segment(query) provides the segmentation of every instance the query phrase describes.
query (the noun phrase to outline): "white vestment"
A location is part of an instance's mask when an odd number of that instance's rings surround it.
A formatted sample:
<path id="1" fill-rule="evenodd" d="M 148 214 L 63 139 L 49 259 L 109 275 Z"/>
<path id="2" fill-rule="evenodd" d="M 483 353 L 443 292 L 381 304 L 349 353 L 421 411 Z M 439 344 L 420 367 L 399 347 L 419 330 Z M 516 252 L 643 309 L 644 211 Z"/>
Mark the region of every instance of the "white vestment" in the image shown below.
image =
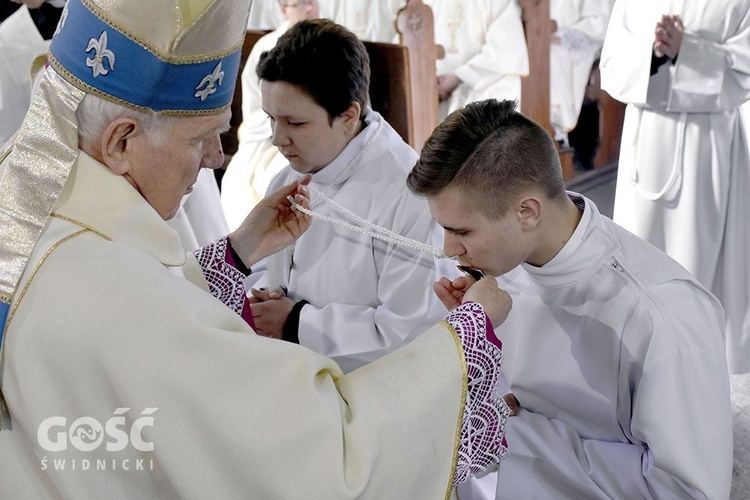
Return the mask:
<path id="1" fill-rule="evenodd" d="M 423 3 L 432 7 L 435 24 L 435 41 L 445 48 L 445 57 L 437 61 L 437 75 L 455 73 L 462 82 L 441 107 L 441 113 L 445 115 L 471 102 L 488 98 L 521 100 L 521 76 L 527 75 L 529 70 L 527 47 L 518 0 L 428 0 Z"/>
<path id="2" fill-rule="evenodd" d="M 396 34 L 395 25 L 397 12 L 405 4 L 404 0 L 320 0 L 321 16 L 326 17 L 345 27 L 357 35 L 361 40 L 392 43 Z"/>
<path id="3" fill-rule="evenodd" d="M 593 63 L 598 56 L 603 42 L 611 7 L 610 0 L 550 0 L 550 18 L 557 22 L 556 36 L 560 39 L 560 43 L 551 43 L 550 48 L 550 122 L 557 133 L 564 134 L 575 128 L 581 108 Z"/>
<path id="4" fill-rule="evenodd" d="M 214 172 L 208 169 L 200 169 L 196 182 L 193 186 L 193 191 L 182 199 L 180 208 L 175 216 L 167 222 L 170 226 L 178 232 L 184 249 L 188 251 L 193 251 L 228 234 L 229 230 L 220 199 L 220 195 Z"/>
<path id="5" fill-rule="evenodd" d="M 750 498 L 750 373 L 732 375 L 730 379 L 734 435 L 734 462 L 732 488 L 730 499 L 735 500 L 745 500 Z"/>
<path id="6" fill-rule="evenodd" d="M 253 0 L 251 4 L 247 25 L 247 29 L 269 29 L 273 30 L 279 27 L 285 20 L 279 4 L 279 0 Z M 289 3 L 295 2 L 298 0 L 290 0 Z"/>
<path id="7" fill-rule="evenodd" d="M 316 498 L 325 499 L 444 498 L 449 491 L 466 388 L 461 348 L 452 332 L 441 323 L 403 349 L 347 376 L 328 358 L 290 343 L 256 336 L 241 317 L 208 293 L 204 277 L 193 255 L 184 253 L 177 235 L 124 179 L 82 153 L 21 279 L 3 341 L 2 387 L 12 419 L 0 432 L 0 498 Z"/>
<path id="8" fill-rule="evenodd" d="M 434 258 L 428 254 L 420 254 L 314 218 L 310 229 L 293 245 L 293 256 L 281 252 L 267 259 L 269 272 L 280 268 L 282 284 L 287 286 L 291 298 L 311 302 L 302 308 L 298 331 L 300 344 L 336 360 L 345 372 L 372 361 L 411 340 L 415 335 L 444 314 L 445 310 L 432 292 L 432 284 L 438 277 Z M 429 244 L 442 242 L 442 231 L 432 220 L 426 201 L 411 194 L 406 185 L 406 177 L 418 156 L 379 114 L 368 109 L 366 116 L 367 126 L 350 142 L 336 159 L 313 175 L 311 186 L 358 216 L 401 235 Z M 297 173 L 286 167 L 271 184 L 269 192 L 301 176 Z M 342 218 L 328 205 L 322 203 L 313 196 L 313 210 Z M 278 285 L 268 271 L 255 286 Z M 253 274 L 261 275 L 261 266 L 253 266 Z M 452 275 L 459 274 L 453 266 Z"/>
<path id="9" fill-rule="evenodd" d="M 23 5 L 0 25 L 0 154 L 4 143 L 12 137 L 20 126 L 30 105 L 31 91 L 31 70 L 32 62 L 37 56 L 42 55 L 47 51 L 50 42 L 41 36 L 32 18 L 26 5 Z"/>
<path id="10" fill-rule="evenodd" d="M 279 37 L 290 28 L 290 23 L 286 20 L 275 30 L 260 38 L 253 47 L 241 75 L 242 97 L 242 121 L 238 133 L 238 150 L 232 157 L 222 178 L 221 203 L 230 230 L 235 230 L 242 222 L 250 211 L 264 196 L 271 180 L 289 163 L 272 143 L 272 131 L 270 119 L 262 108 L 262 99 L 259 80 L 256 73 L 256 68 L 262 53 L 275 47 Z"/>
<path id="11" fill-rule="evenodd" d="M 512 295 L 513 307 L 507 319 L 498 330 L 505 354 L 503 370 L 523 410 L 509 420 L 506 429 L 510 455 L 499 469 L 497 498 L 572 499 L 688 498 L 722 499 L 729 495 L 732 470 L 732 423 L 729 400 L 729 385 L 723 341 L 723 313 L 719 302 L 675 261 L 605 218 L 587 198 L 580 223 L 568 242 L 553 259 L 540 268 L 525 264 L 499 278 L 499 286 Z"/>
<path id="12" fill-rule="evenodd" d="M 613 219 L 627 229 L 667 252 L 690 271 L 722 301 L 727 319 L 727 354 L 730 372 L 750 372 L 750 203 L 747 195 L 750 190 L 750 161 L 744 120 L 738 108 L 750 97 L 750 0 L 729 0 L 725 2 L 695 1 L 676 6 L 670 0 L 644 2 L 619 2 L 615 4 L 601 59 L 602 88 L 616 99 L 628 103 L 622 137 Z M 686 30 L 676 63 L 667 62 L 651 77 L 650 70 L 655 24 L 664 12 L 681 15 Z"/>

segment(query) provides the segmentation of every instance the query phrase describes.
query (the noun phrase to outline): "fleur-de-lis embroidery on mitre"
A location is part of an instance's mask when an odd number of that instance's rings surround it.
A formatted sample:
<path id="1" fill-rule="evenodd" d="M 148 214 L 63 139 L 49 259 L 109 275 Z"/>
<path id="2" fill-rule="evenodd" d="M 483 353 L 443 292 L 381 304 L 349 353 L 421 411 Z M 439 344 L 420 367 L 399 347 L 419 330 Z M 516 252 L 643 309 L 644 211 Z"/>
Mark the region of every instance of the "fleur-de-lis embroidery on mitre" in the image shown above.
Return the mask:
<path id="1" fill-rule="evenodd" d="M 199 98 L 202 102 L 210 95 L 217 91 L 217 86 L 220 86 L 223 80 L 224 74 L 221 68 L 223 63 L 220 61 L 214 69 L 213 72 L 204 77 L 196 88 L 196 91 L 193 97 Z"/>
<path id="2" fill-rule="evenodd" d="M 86 65 L 92 69 L 94 78 L 100 75 L 107 75 L 110 69 L 114 69 L 115 55 L 112 51 L 107 48 L 107 34 L 105 29 L 101 34 L 98 40 L 94 38 L 90 38 L 86 51 L 87 53 L 94 49 L 94 57 L 92 58 L 86 57 Z M 109 69 L 104 67 L 104 59 L 108 60 Z"/>
<path id="3" fill-rule="evenodd" d="M 62 30 L 64 26 L 68 16 L 68 3 L 66 3 L 61 14 L 58 24 L 54 33 L 54 36 L 58 35 Z"/>

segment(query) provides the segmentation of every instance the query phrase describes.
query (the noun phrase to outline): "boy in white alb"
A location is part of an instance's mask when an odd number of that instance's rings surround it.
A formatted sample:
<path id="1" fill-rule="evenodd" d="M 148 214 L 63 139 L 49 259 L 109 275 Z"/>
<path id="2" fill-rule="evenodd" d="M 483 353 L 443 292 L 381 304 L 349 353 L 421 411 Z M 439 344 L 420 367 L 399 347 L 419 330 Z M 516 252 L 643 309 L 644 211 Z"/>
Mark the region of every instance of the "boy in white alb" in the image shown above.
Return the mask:
<path id="1" fill-rule="evenodd" d="M 723 333 L 723 311 L 717 299 L 672 258 L 602 216 L 591 201 L 564 188 L 558 156 L 552 139 L 543 129 L 514 110 L 514 103 L 491 100 L 472 104 L 448 117 L 429 138 L 408 181 L 412 190 L 427 197 L 433 217 L 445 228 L 444 250 L 464 264 L 498 277 L 499 286 L 511 295 L 514 305 L 499 335 L 507 350 L 504 366 L 510 388 L 522 407 L 507 425 L 510 455 L 498 472 L 497 498 L 577 499 L 584 498 L 728 498 L 732 471 L 732 425 Z M 458 304 L 470 279 L 463 277 L 452 282 L 444 278 L 435 286 L 447 307 Z"/>

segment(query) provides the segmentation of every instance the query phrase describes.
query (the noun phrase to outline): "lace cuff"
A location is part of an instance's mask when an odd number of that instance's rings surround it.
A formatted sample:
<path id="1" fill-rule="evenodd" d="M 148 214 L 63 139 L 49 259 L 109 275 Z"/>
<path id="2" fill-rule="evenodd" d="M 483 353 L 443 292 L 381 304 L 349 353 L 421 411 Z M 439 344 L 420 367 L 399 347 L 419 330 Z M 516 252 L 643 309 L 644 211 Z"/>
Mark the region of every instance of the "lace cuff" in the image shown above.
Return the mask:
<path id="1" fill-rule="evenodd" d="M 245 275 L 237 269 L 231 253 L 228 237 L 224 237 L 199 249 L 194 252 L 208 285 L 211 294 L 243 318 L 251 327 L 255 327 L 249 302 L 246 295 L 246 290 L 244 282 Z"/>
<path id="2" fill-rule="evenodd" d="M 455 474 L 453 484 L 455 486 L 466 481 L 469 477 L 488 471 L 507 455 L 507 443 L 504 436 L 504 430 L 510 411 L 502 396 L 497 393 L 500 380 L 502 355 L 502 343 L 496 336 L 491 324 L 481 305 L 477 303 L 470 302 L 461 305 L 448 314 L 444 320 L 452 326 L 461 341 L 465 356 L 468 381 Z"/>

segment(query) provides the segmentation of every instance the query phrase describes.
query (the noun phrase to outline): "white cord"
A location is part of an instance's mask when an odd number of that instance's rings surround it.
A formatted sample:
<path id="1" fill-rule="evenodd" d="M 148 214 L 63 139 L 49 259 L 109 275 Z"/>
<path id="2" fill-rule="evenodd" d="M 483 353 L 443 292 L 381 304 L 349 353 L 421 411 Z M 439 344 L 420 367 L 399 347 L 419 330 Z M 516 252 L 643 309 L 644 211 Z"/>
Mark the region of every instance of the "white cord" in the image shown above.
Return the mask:
<path id="1" fill-rule="evenodd" d="M 311 193 L 319 199 L 332 207 L 335 211 L 352 220 L 357 224 L 354 224 L 338 218 L 321 214 L 312 210 L 308 209 L 297 204 L 291 196 L 288 198 L 291 203 L 293 208 L 302 212 L 310 216 L 353 231 L 378 239 L 417 251 L 431 254 L 437 258 L 447 258 L 446 254 L 440 249 L 433 246 L 404 236 L 377 225 L 355 214 L 342 206 L 311 186 L 309 186 Z"/>

